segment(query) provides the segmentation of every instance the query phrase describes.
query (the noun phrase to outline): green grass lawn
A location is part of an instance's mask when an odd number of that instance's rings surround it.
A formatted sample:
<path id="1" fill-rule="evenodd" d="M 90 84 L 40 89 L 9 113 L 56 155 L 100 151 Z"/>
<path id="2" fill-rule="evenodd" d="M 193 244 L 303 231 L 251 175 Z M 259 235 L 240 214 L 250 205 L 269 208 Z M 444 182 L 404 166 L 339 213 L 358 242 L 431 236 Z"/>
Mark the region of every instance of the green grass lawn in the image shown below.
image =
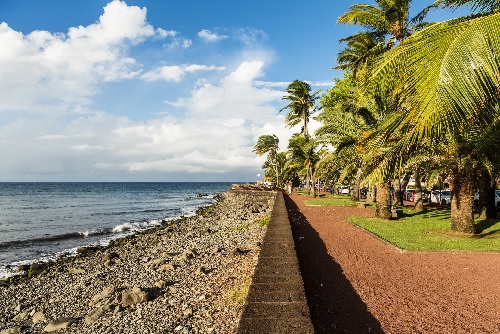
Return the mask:
<path id="1" fill-rule="evenodd" d="M 428 210 L 424 212 L 417 212 L 413 210 L 404 209 L 404 217 L 394 220 L 385 220 L 374 218 L 350 217 L 346 217 L 347 220 L 375 234 L 400 248 L 407 250 L 470 250 L 493 251 L 500 251 L 500 219 L 493 219 L 476 221 L 476 227 L 481 233 L 472 236 L 459 233 L 452 232 L 450 228 L 450 210 Z"/>

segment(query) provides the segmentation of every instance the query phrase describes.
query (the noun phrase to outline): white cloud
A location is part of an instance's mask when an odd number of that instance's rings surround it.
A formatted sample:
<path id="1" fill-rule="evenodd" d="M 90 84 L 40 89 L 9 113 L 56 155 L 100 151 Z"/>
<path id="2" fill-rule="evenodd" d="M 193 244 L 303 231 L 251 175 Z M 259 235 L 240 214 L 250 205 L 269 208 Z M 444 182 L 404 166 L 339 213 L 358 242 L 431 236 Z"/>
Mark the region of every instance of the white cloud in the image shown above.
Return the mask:
<path id="1" fill-rule="evenodd" d="M 177 31 L 171 30 L 168 31 L 161 28 L 157 28 L 156 31 L 157 34 L 160 38 L 175 37 L 179 34 Z"/>
<path id="2" fill-rule="evenodd" d="M 220 71 L 225 69 L 225 67 L 218 67 L 213 65 L 209 66 L 204 65 L 192 64 L 193 65 L 173 66 L 162 66 L 151 71 L 141 75 L 140 78 L 146 81 L 156 81 L 161 80 L 177 82 L 181 81 L 184 76 L 188 73 L 192 73 L 202 71 Z"/>
<path id="3" fill-rule="evenodd" d="M 177 37 L 167 43 L 165 43 L 164 42 L 163 47 L 170 50 L 178 49 L 177 48 L 187 49 L 192 45 L 192 41 L 190 39 L 180 38 L 182 37 Z"/>
<path id="4" fill-rule="evenodd" d="M 252 151 L 258 137 L 263 134 L 277 134 L 284 150 L 292 133 L 299 130 L 285 128 L 284 115 L 276 112 L 282 105 L 283 87 L 273 83 L 263 83 L 264 70 L 273 60 L 273 53 L 261 47 L 252 48 L 247 45 L 228 61 L 221 57 L 208 61 L 222 66 L 204 65 L 205 59 L 177 65 L 165 55 L 183 56 L 191 44 L 190 40 L 181 38 L 177 32 L 151 27 L 146 20 L 146 10 L 116 0 L 107 5 L 99 20 L 89 26 L 70 28 L 67 34 L 36 31 L 26 35 L 15 31 L 5 23 L 0 24 L 0 88 L 2 95 L 0 110 L 8 121 L 0 123 L 0 149 L 2 153 L 0 168 L 0 180 L 51 180 L 107 180 L 126 179 L 143 180 L 149 175 L 159 175 L 162 181 L 170 173 L 183 174 L 185 180 L 193 180 L 194 175 L 257 175 L 265 158 L 256 156 Z M 154 56 L 141 63 L 129 55 L 129 50 L 145 39 L 151 39 L 151 43 L 145 43 Z M 132 112 L 129 105 L 146 90 L 149 101 Z M 199 37 L 215 40 L 228 37 L 205 30 Z M 167 50 L 151 44 L 176 43 L 176 50 Z M 151 105 L 156 104 L 166 109 L 151 110 Z M 168 91 L 181 87 L 172 98 Z M 108 103 L 98 104 L 99 97 Z M 158 60 L 171 65 L 160 66 Z M 136 78 L 134 82 L 117 82 Z M 165 106 L 160 100 L 170 100 Z M 44 115 L 30 115 L 33 111 Z M 177 83 L 165 85 L 164 81 Z M 102 88 L 104 93 L 96 97 Z M 107 111 L 95 111 L 100 107 Z"/>
<path id="5" fill-rule="evenodd" d="M 182 42 L 181 46 L 183 47 L 181 48 L 188 48 L 192 45 L 192 41 L 189 39 L 184 39 Z"/>
<path id="6" fill-rule="evenodd" d="M 284 127 L 283 115 L 277 114 L 274 104 L 281 99 L 282 92 L 263 88 L 256 88 L 253 81 L 262 75 L 264 63 L 260 61 L 245 61 L 217 84 L 208 84 L 194 89 L 189 97 L 175 101 L 178 105 L 186 110 L 183 118 L 168 116 L 143 122 L 133 122 L 125 117 L 119 117 L 103 112 L 82 115 L 66 125 L 62 120 L 50 119 L 39 121 L 20 121 L 0 128 L 0 148 L 3 153 L 2 161 L 9 161 L 0 167 L 0 172 L 4 177 L 15 173 L 29 175 L 36 173 L 51 175 L 67 174 L 90 178 L 94 175 L 108 175 L 115 178 L 119 175 L 147 175 L 153 173 L 183 173 L 188 181 L 188 173 L 217 175 L 225 173 L 254 174 L 259 173 L 264 158 L 256 156 L 252 151 L 259 135 L 273 133 L 278 135 L 286 148 L 286 142 L 293 131 Z M 9 144 L 3 141 L 16 142 L 16 149 L 9 149 Z"/>
<path id="7" fill-rule="evenodd" d="M 185 74 L 185 70 L 179 66 L 162 66 L 154 70 L 141 75 L 141 79 L 148 81 L 154 81 L 161 80 L 179 82 Z"/>
<path id="8" fill-rule="evenodd" d="M 2 47 L 0 51 L 0 88 L 5 98 L 0 99 L 0 112 L 4 110 L 25 110 L 45 112 L 44 106 L 50 105 L 50 111 L 63 110 L 71 105 L 86 104 L 90 102 L 89 98 L 96 93 L 96 84 L 133 78 L 142 70 L 135 60 L 125 55 L 127 45 L 141 42 L 143 39 L 154 35 L 154 28 L 146 22 L 146 10 L 133 6 L 127 6 L 123 1 L 112 1 L 104 8 L 104 12 L 95 24 L 70 28 L 67 34 L 59 33 L 52 34 L 46 31 L 35 31 L 27 35 L 15 31 L 5 23 L 0 23 L 0 43 Z"/>
<path id="9" fill-rule="evenodd" d="M 209 42 L 215 42 L 221 40 L 227 39 L 229 37 L 226 35 L 219 35 L 210 31 L 211 30 L 204 29 L 199 32 L 198 31 L 198 36 L 203 40 Z"/>
<path id="10" fill-rule="evenodd" d="M 191 40 L 186 38 L 180 37 L 180 33 L 174 30 L 166 30 L 161 28 L 157 28 L 156 31 L 156 38 L 159 39 L 168 39 L 168 42 L 164 43 L 162 47 L 169 49 L 181 48 L 185 49 L 189 48 L 192 44 Z"/>
<path id="11" fill-rule="evenodd" d="M 255 44 L 257 44 L 264 40 L 268 39 L 268 38 L 267 34 L 263 31 L 258 29 L 250 28 L 241 28 L 236 31 L 236 38 L 248 46 L 255 47 Z"/>
<path id="12" fill-rule="evenodd" d="M 191 73 L 201 71 L 219 71 L 227 69 L 223 66 L 219 67 L 213 65 L 209 66 L 204 65 L 192 64 L 194 65 L 189 65 L 184 68 L 186 72 L 190 72 Z"/>

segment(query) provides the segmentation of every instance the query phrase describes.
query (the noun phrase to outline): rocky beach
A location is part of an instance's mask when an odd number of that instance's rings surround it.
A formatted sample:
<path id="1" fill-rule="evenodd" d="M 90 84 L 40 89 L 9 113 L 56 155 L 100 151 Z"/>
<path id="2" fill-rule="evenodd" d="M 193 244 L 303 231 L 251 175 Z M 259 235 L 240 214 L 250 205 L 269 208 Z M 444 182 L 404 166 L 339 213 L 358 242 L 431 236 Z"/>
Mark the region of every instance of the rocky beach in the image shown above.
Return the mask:
<path id="1" fill-rule="evenodd" d="M 108 247 L 80 250 L 79 256 L 56 263 L 46 268 L 40 266 L 41 273 L 15 284 L 3 284 L 0 288 L 0 333 L 37 333 L 61 331 L 67 333 L 232 333 L 236 331 L 252 276 L 258 259 L 259 252 L 276 196 L 275 192 L 231 190 L 218 196 L 215 204 L 199 210 L 197 215 L 167 223 L 158 228 L 115 241 Z M 32 273 L 38 271 L 35 264 L 31 269 Z"/>

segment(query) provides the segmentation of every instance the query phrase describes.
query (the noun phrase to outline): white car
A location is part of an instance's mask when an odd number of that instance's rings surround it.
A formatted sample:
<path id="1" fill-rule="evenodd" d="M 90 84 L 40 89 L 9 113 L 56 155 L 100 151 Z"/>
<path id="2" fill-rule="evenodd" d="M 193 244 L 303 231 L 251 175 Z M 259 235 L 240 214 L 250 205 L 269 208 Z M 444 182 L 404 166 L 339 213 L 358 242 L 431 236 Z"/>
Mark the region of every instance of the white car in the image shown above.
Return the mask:
<path id="1" fill-rule="evenodd" d="M 495 206 L 497 209 L 497 211 L 500 211 L 500 190 L 496 189 L 498 190 L 495 190 Z M 474 207 L 478 208 L 479 204 L 479 193 L 476 191 L 474 195 Z"/>
<path id="2" fill-rule="evenodd" d="M 340 188 L 340 193 L 343 194 L 349 194 L 349 187 L 347 186 L 340 186 L 341 190 Z"/>
<path id="3" fill-rule="evenodd" d="M 451 191 L 449 190 L 441 190 L 443 191 L 436 190 L 432 190 L 430 196 L 430 203 L 435 203 L 443 205 L 447 205 L 451 204 Z"/>

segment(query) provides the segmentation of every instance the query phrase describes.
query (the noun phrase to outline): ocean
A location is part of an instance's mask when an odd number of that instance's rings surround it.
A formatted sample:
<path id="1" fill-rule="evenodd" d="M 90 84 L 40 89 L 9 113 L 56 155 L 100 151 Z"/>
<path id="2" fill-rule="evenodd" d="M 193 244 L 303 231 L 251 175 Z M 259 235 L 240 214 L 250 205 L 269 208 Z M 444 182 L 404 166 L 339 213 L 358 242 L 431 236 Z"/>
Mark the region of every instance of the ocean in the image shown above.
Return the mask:
<path id="1" fill-rule="evenodd" d="M 61 257 L 76 255 L 76 249 L 84 246 L 107 245 L 111 240 L 160 225 L 163 220 L 174 220 L 183 216 L 193 215 L 197 208 L 211 204 L 214 194 L 224 192 L 230 189 L 232 183 L 210 183 L 179 182 L 165 183 L 138 182 L 82 183 L 73 182 L 55 183 L 10 183 L 0 183 L 0 279 L 12 276 L 19 265 L 32 263 L 38 261 L 54 261 Z"/>

